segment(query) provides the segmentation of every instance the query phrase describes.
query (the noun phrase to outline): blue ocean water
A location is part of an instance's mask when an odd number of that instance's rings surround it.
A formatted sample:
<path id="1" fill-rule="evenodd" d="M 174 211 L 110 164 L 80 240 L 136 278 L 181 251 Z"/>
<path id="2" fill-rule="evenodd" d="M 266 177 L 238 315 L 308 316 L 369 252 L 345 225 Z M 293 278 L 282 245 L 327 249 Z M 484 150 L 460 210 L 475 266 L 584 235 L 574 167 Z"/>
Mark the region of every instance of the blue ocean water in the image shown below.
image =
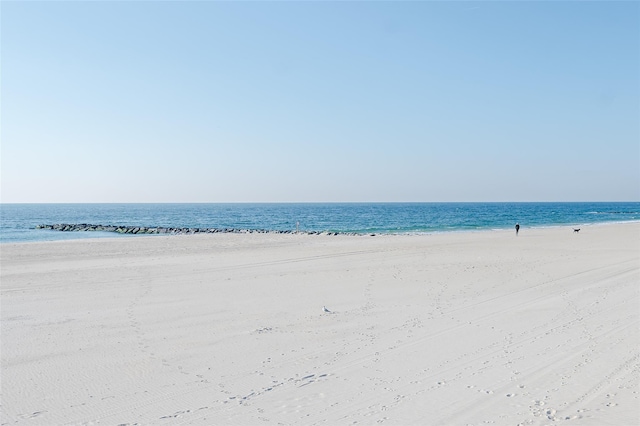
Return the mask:
<path id="1" fill-rule="evenodd" d="M 596 223 L 632 221 L 640 221 L 640 202 L 596 203 L 364 203 L 238 204 L 0 204 L 0 243 L 107 237 L 131 238 L 136 236 L 102 232 L 65 232 L 34 229 L 40 224 L 77 223 L 157 227 L 224 228 L 275 230 L 295 230 L 298 222 L 299 230 L 366 233 L 421 233 L 474 230 L 507 229 L 519 222 L 522 227 L 573 226 Z"/>

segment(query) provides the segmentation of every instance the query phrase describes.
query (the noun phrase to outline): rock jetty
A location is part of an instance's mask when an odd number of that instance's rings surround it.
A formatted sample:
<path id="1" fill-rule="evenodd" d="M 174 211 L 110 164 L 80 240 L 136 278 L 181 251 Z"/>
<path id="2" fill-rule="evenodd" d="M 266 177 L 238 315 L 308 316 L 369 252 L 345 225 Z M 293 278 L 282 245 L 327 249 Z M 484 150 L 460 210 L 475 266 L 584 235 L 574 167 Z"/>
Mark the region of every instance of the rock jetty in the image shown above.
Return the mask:
<path id="1" fill-rule="evenodd" d="M 92 231 L 105 232 L 113 232 L 121 234 L 149 235 L 156 234 L 169 234 L 173 235 L 188 234 L 223 233 L 243 233 L 247 234 L 258 233 L 285 234 L 329 235 L 364 235 L 357 233 L 338 232 L 328 231 L 312 231 L 278 230 L 247 229 L 229 228 L 195 228 L 173 227 L 155 227 L 133 226 L 103 225 L 85 224 L 44 224 L 36 226 L 36 229 L 61 231 L 64 232 L 88 232 Z M 365 234 L 373 236 L 374 234 Z"/>

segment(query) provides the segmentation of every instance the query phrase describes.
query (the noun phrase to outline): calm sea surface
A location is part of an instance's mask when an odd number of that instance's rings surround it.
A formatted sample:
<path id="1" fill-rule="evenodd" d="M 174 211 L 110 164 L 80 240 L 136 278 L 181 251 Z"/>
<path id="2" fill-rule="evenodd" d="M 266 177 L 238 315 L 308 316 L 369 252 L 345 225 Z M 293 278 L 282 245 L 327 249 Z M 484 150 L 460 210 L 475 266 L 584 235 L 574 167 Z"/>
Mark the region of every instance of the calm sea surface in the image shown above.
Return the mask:
<path id="1" fill-rule="evenodd" d="M 97 232 L 64 232 L 34 229 L 38 224 L 77 223 L 116 225 L 209 228 L 227 228 L 277 230 L 295 230 L 298 222 L 300 230 L 367 233 L 421 233 L 512 228 L 517 221 L 523 227 L 576 226 L 586 224 L 640 220 L 640 202 L 623 203 L 322 203 L 280 204 L 0 204 L 0 241 L 4 243 L 103 237 L 135 238 L 136 236 Z"/>

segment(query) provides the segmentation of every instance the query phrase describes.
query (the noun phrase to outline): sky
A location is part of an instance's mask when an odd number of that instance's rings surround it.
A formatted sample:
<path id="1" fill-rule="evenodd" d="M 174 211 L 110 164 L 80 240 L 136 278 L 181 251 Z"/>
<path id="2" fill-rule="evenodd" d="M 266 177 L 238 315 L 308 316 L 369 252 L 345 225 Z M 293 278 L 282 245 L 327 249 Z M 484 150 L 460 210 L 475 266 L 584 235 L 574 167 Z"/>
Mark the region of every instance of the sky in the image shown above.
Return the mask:
<path id="1" fill-rule="evenodd" d="M 387 202 L 510 201 L 640 201 L 640 3 L 632 1 L 471 1 L 225 1 L 42 1 L 1 1 L 0 8 L 1 203 L 186 202 Z"/>

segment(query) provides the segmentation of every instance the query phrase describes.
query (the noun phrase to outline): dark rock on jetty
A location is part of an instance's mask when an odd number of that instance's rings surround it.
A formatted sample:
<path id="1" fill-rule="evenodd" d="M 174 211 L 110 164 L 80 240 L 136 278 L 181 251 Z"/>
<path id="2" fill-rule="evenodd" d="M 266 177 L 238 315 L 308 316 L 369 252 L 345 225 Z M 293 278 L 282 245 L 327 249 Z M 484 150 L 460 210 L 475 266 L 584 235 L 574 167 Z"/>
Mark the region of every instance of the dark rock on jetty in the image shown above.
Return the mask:
<path id="1" fill-rule="evenodd" d="M 67 232 L 84 232 L 88 231 L 115 232 L 121 234 L 134 234 L 138 235 L 151 234 L 170 234 L 174 235 L 181 234 L 224 233 L 261 233 L 284 234 L 330 235 L 369 235 L 373 236 L 376 234 L 365 234 L 324 231 L 310 231 L 276 230 L 243 229 L 233 228 L 190 228 L 156 227 L 126 226 L 106 225 L 80 224 L 56 224 L 50 225 L 45 224 L 36 226 L 36 229 L 53 230 Z"/>

